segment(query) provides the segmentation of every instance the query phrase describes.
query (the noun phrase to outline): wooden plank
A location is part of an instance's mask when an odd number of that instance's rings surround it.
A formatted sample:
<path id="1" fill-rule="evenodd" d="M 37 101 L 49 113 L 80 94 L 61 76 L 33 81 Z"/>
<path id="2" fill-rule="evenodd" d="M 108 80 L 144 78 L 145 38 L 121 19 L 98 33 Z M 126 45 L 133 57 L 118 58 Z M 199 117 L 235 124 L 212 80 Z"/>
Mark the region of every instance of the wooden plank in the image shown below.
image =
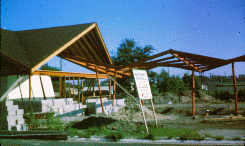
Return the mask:
<path id="1" fill-rule="evenodd" d="M 98 71 L 96 71 L 97 79 L 99 91 L 100 100 L 101 100 L 102 113 L 105 113 L 103 103 L 101 92 L 100 84 L 98 76 Z M 97 67 L 96 66 L 96 68 L 97 68 Z"/>
<path id="2" fill-rule="evenodd" d="M 195 70 L 199 72 L 202 72 L 202 70 L 201 70 L 197 67 L 196 67 L 192 64 L 185 60 L 185 58 L 181 58 L 178 54 L 171 54 L 174 56 L 185 63 L 186 64 L 191 67 Z"/>
<path id="3" fill-rule="evenodd" d="M 96 33 L 99 37 L 101 41 L 100 42 L 102 43 L 104 51 L 106 52 L 107 56 L 107 57 L 109 60 L 110 64 L 113 64 L 113 62 L 111 58 L 107 49 L 106 50 L 106 46 L 103 39 L 99 29 L 97 23 L 94 24 L 96 25 L 95 28 L 91 31 L 95 32 L 96 32 Z M 95 30 L 97 31 L 92 31 Z"/>
<path id="4" fill-rule="evenodd" d="M 37 70 L 32 74 L 37 75 L 41 75 L 56 76 L 65 76 L 74 77 L 72 76 L 76 77 L 89 78 L 97 78 L 96 75 L 96 74 L 79 73 L 66 72 L 56 71 L 55 71 L 39 70 Z M 107 74 L 101 74 L 100 73 L 99 78 L 108 78 Z"/>

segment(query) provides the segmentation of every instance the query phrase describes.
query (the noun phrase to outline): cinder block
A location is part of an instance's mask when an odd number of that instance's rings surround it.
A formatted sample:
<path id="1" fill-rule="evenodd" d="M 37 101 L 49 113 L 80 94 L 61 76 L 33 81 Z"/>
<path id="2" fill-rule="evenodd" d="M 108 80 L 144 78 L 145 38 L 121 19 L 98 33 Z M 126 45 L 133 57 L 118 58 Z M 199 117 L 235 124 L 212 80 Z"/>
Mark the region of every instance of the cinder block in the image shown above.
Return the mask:
<path id="1" fill-rule="evenodd" d="M 8 106 L 14 105 L 13 104 L 13 100 L 7 100 L 5 105 Z"/>
<path id="2" fill-rule="evenodd" d="M 86 103 L 95 102 L 96 102 L 96 99 L 86 99 Z"/>
<path id="3" fill-rule="evenodd" d="M 47 99 L 49 100 L 42 100 L 41 102 L 42 106 L 51 106 L 53 104 L 53 100 L 51 99 Z"/>
<path id="4" fill-rule="evenodd" d="M 16 115 L 23 115 L 24 113 L 24 109 L 20 109 L 16 110 Z"/>
<path id="5" fill-rule="evenodd" d="M 23 131 L 28 131 L 28 124 L 23 124 Z"/>
<path id="6" fill-rule="evenodd" d="M 125 100 L 123 99 L 117 99 L 116 101 L 116 105 L 121 105 L 125 104 Z"/>
<path id="7" fill-rule="evenodd" d="M 10 105 L 8 106 L 7 107 L 8 112 L 9 111 L 13 111 L 18 110 L 18 105 Z"/>
<path id="8" fill-rule="evenodd" d="M 62 108 L 64 109 L 68 109 L 72 106 L 70 105 L 63 105 Z"/>
<path id="9" fill-rule="evenodd" d="M 79 104 L 75 104 L 75 110 L 79 110 L 80 108 Z"/>
<path id="10" fill-rule="evenodd" d="M 63 98 L 64 99 L 53 99 L 53 103 L 63 103 L 67 100 Z"/>
<path id="11" fill-rule="evenodd" d="M 94 110 L 96 110 L 96 114 L 101 113 L 102 113 L 102 107 L 98 107 Z"/>
<path id="12" fill-rule="evenodd" d="M 17 115 L 16 111 L 7 111 L 7 115 L 9 116 L 13 116 Z"/>
<path id="13" fill-rule="evenodd" d="M 70 108 L 72 111 L 75 110 L 75 105 L 70 105 Z"/>
<path id="14" fill-rule="evenodd" d="M 25 121 L 23 117 L 22 118 L 18 118 L 18 124 L 23 124 L 21 125 L 25 124 Z"/>
<path id="15" fill-rule="evenodd" d="M 66 101 L 73 101 L 73 98 L 66 98 Z"/>
<path id="16" fill-rule="evenodd" d="M 52 108 L 63 108 L 63 105 L 59 103 L 55 103 Z"/>

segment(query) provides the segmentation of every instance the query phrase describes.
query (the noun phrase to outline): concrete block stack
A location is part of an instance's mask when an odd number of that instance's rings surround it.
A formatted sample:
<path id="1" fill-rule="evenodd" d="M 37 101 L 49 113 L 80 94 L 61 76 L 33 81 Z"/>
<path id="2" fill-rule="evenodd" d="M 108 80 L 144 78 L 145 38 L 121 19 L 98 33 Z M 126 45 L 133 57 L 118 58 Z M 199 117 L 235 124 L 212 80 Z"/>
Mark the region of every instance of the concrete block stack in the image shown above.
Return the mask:
<path id="1" fill-rule="evenodd" d="M 98 99 L 87 99 L 86 102 L 89 112 L 89 116 L 91 114 L 95 114 L 102 113 L 101 101 L 98 97 Z M 112 100 L 108 100 L 107 98 L 102 98 L 105 114 L 109 115 L 110 114 L 112 110 L 112 106 L 113 102 Z M 115 99 L 115 106 L 118 106 L 119 108 L 119 109 L 124 107 L 126 106 L 125 101 L 124 99 Z"/>
<path id="2" fill-rule="evenodd" d="M 88 107 L 87 106 L 82 104 L 83 103 L 78 103 L 75 101 L 73 101 L 73 98 L 67 98 L 65 99 L 52 99 L 36 101 L 14 101 L 15 104 L 19 105 L 20 108 L 25 109 L 25 113 L 26 111 L 28 106 L 32 106 L 33 112 L 36 113 L 44 113 L 48 112 L 53 111 L 56 113 L 55 115 L 71 116 L 76 115 L 80 113 L 80 114 L 84 115 L 84 108 Z"/>
<path id="3" fill-rule="evenodd" d="M 19 107 L 18 105 L 14 105 L 13 101 L 8 101 L 2 101 L 0 106 L 1 112 L 1 128 L 2 130 L 19 131 L 24 131 L 28 130 L 28 126 L 25 123 L 25 121 L 23 117 L 24 113 L 24 111 L 23 109 L 19 109 Z"/>

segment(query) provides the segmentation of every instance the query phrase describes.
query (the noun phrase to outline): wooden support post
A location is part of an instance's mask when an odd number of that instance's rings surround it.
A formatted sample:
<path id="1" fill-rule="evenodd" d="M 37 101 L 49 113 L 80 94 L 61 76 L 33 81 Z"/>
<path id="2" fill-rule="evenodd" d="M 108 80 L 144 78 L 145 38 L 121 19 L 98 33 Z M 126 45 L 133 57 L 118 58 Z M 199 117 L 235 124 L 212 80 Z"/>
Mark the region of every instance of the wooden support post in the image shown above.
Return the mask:
<path id="1" fill-rule="evenodd" d="M 97 96 L 95 94 L 95 79 L 93 79 L 93 96 Z"/>
<path id="2" fill-rule="evenodd" d="M 194 70 L 192 70 L 192 115 L 195 115 L 195 81 L 194 74 Z"/>
<path id="3" fill-rule="evenodd" d="M 80 103 L 80 82 L 79 84 L 80 80 L 80 77 L 78 77 L 78 103 Z"/>
<path id="4" fill-rule="evenodd" d="M 101 100 L 102 113 L 105 113 L 103 103 L 101 92 L 99 79 L 97 67 L 96 65 L 96 73 L 98 85 L 99 91 L 100 100 Z"/>
<path id="5" fill-rule="evenodd" d="M 82 86 L 82 104 L 86 104 L 86 100 L 84 95 L 83 92 L 83 78 L 82 80 L 82 84 L 81 82 Z"/>
<path id="6" fill-rule="evenodd" d="M 62 77 L 59 77 L 59 98 L 62 98 Z"/>
<path id="7" fill-rule="evenodd" d="M 157 120 L 154 108 L 153 101 L 151 98 L 152 108 L 155 122 L 155 126 L 157 127 Z"/>
<path id="8" fill-rule="evenodd" d="M 146 120 L 145 115 L 143 110 L 143 106 L 142 105 L 141 100 L 139 100 L 140 102 L 140 104 L 143 116 L 144 122 L 146 127 L 147 133 L 149 133 Z"/>
<path id="9" fill-rule="evenodd" d="M 69 99 L 71 95 L 70 94 L 71 94 L 70 87 L 70 75 L 69 77 Z"/>
<path id="10" fill-rule="evenodd" d="M 234 93 L 235 99 L 235 114 L 238 115 L 238 103 L 237 94 L 236 83 L 236 79 L 234 65 L 234 61 L 232 64 L 233 80 Z"/>
<path id="11" fill-rule="evenodd" d="M 75 98 L 75 77 L 73 75 L 73 101 Z"/>
<path id="12" fill-rule="evenodd" d="M 143 107 L 144 105 L 144 100 L 143 99 L 141 100 Z"/>
<path id="13" fill-rule="evenodd" d="M 116 87 L 116 73 L 115 71 L 114 79 L 113 92 L 113 107 L 115 105 L 115 101 Z"/>
<path id="14" fill-rule="evenodd" d="M 31 74 L 29 74 L 29 101 L 31 101 Z"/>
<path id="15" fill-rule="evenodd" d="M 66 75 L 64 78 L 64 87 L 65 91 L 64 94 L 65 98 L 67 98 L 66 95 L 67 91 L 66 93 Z"/>
<path id="16" fill-rule="evenodd" d="M 109 79 L 109 98 L 111 101 L 111 79 Z"/>

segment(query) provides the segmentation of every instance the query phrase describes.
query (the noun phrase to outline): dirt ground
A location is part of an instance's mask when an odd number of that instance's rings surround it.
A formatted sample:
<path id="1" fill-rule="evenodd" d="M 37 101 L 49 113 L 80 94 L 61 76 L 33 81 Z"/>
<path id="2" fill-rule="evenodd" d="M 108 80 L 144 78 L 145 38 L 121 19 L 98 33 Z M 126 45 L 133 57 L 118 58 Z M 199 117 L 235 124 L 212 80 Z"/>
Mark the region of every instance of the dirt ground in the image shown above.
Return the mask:
<path id="1" fill-rule="evenodd" d="M 223 135 L 227 139 L 231 139 L 235 137 L 239 137 L 245 140 L 245 121 L 219 122 L 206 122 L 208 123 L 201 122 L 204 120 L 204 116 L 205 107 L 196 108 L 197 114 L 194 119 L 191 115 L 191 107 L 188 107 L 188 105 L 184 104 L 182 106 L 178 105 L 168 105 L 156 105 L 155 109 L 158 125 L 166 128 L 183 129 L 192 129 L 202 134 L 209 134 L 213 136 Z M 126 107 L 119 110 L 119 112 L 112 114 L 108 116 L 103 116 L 99 115 L 86 117 L 75 117 L 63 118 L 63 121 L 69 122 L 70 121 L 78 121 L 74 124 L 74 128 L 81 129 L 87 129 L 85 128 L 101 125 L 105 125 L 109 129 L 115 127 L 119 130 L 126 132 L 132 132 L 136 130 L 138 126 L 144 124 L 142 112 L 138 105 L 132 103 L 128 103 Z M 210 109 L 210 114 L 207 118 L 206 116 L 205 119 L 220 118 L 231 114 L 233 110 L 228 107 L 221 106 L 221 109 L 217 104 L 211 109 L 212 105 L 209 105 L 208 109 Z M 146 113 L 145 112 L 148 126 L 154 126 L 155 124 L 154 118 L 151 108 L 145 109 Z M 240 113 L 245 110 L 245 105 L 241 108 L 239 108 Z M 146 104 L 146 108 L 151 106 Z M 85 127 L 84 125 L 89 125 Z"/>

